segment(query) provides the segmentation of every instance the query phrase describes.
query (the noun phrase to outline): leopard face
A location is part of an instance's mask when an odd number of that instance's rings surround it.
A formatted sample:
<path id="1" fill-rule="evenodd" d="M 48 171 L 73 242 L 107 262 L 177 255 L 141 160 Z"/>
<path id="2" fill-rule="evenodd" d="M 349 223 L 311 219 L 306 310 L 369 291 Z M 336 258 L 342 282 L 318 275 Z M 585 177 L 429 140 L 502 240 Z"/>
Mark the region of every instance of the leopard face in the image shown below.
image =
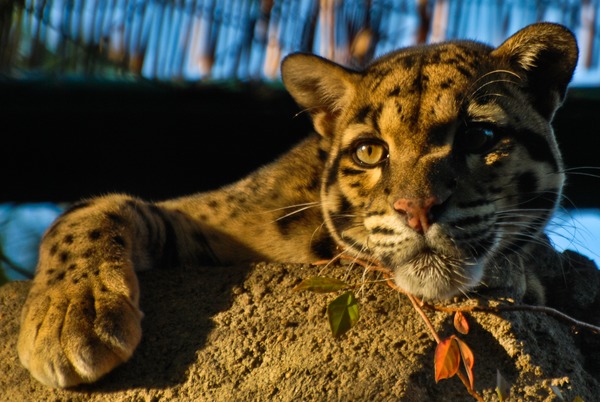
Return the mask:
<path id="1" fill-rule="evenodd" d="M 427 299 L 445 299 L 486 282 L 487 267 L 504 263 L 513 256 L 522 256 L 540 235 L 559 202 L 564 179 L 561 157 L 551 127 L 553 113 L 563 98 L 577 60 L 577 47 L 571 34 L 563 28 L 552 24 L 538 24 L 520 32 L 495 49 L 475 42 L 461 41 L 400 50 L 377 59 L 363 71 L 351 71 L 314 56 L 303 55 L 291 56 L 283 66 L 284 82 L 297 101 L 311 112 L 316 130 L 331 141 L 326 168 L 322 177 L 321 196 L 323 215 L 333 237 L 346 253 L 376 261 L 394 270 L 397 285 L 406 291 Z"/>

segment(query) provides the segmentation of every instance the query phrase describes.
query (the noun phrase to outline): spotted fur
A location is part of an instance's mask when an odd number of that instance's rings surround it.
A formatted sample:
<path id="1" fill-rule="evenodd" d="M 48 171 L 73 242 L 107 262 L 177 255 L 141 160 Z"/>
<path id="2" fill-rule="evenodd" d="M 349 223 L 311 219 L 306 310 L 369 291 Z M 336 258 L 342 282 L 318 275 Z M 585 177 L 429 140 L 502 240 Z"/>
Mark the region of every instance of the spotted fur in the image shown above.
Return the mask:
<path id="1" fill-rule="evenodd" d="M 111 195 L 81 202 L 64 213 L 48 230 L 42 242 L 36 277 L 23 311 L 18 348 L 21 361 L 39 381 L 54 387 L 95 381 L 131 356 L 141 338 L 139 293 L 135 271 L 181 266 L 220 265 L 262 260 L 306 262 L 335 257 L 339 250 L 361 258 L 379 262 L 394 270 L 398 286 L 425 299 L 444 299 L 476 289 L 502 288 L 507 297 L 543 302 L 544 293 L 536 274 L 536 252 L 551 247 L 542 231 L 560 201 L 564 179 L 562 161 L 551 127 L 552 116 L 563 100 L 577 61 L 577 46 L 573 34 L 561 25 L 542 23 L 526 27 L 497 48 L 470 41 L 459 41 L 402 49 L 379 58 L 362 71 L 351 70 L 314 55 L 298 53 L 288 56 L 282 63 L 282 81 L 299 105 L 311 114 L 316 132 L 280 158 L 236 183 L 214 191 L 153 204 L 127 195 Z"/>

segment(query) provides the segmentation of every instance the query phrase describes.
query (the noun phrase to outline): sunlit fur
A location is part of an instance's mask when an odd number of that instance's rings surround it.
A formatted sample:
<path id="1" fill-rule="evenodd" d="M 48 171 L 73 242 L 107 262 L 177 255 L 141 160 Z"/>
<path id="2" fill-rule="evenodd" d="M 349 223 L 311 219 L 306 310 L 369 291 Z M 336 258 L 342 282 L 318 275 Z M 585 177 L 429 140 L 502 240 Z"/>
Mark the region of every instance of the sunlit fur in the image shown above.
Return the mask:
<path id="1" fill-rule="evenodd" d="M 50 386 L 63 387 L 95 381 L 131 357 L 142 337 L 137 272 L 145 269 L 239 264 L 262 260 L 309 263 L 346 253 L 393 269 L 398 287 L 426 299 L 443 299 L 477 290 L 499 289 L 502 296 L 539 303 L 544 301 L 544 289 L 538 276 L 545 264 L 538 255 L 554 255 L 542 231 L 560 201 L 565 173 L 550 121 L 563 98 L 577 61 L 577 48 L 573 35 L 563 26 L 544 23 L 526 27 L 496 49 L 470 40 L 402 49 L 379 58 L 363 71 L 353 71 L 311 54 L 292 54 L 282 62 L 282 79 L 291 96 L 311 115 L 315 132 L 276 160 L 235 183 L 212 191 L 159 202 L 150 202 L 124 194 L 111 194 L 76 203 L 52 224 L 41 242 L 37 272 L 23 309 L 18 344 L 19 359 L 37 380 Z M 414 200 L 422 208 L 415 222 L 403 208 L 405 200 Z M 378 151 L 368 155 L 354 155 L 364 143 Z"/>

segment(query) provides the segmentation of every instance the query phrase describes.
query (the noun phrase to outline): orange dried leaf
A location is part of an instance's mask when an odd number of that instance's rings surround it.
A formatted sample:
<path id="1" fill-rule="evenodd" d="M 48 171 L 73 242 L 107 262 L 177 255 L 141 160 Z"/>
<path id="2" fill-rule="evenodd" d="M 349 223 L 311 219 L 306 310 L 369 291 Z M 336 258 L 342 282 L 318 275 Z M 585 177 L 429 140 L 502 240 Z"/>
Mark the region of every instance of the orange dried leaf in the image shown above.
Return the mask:
<path id="1" fill-rule="evenodd" d="M 456 330 L 460 333 L 465 335 L 468 334 L 469 330 L 469 325 L 467 320 L 465 316 L 462 312 L 458 311 L 457 311 L 454 316 L 454 326 Z"/>
<path id="2" fill-rule="evenodd" d="M 434 358 L 435 378 L 436 383 L 440 380 L 450 378 L 455 375 L 459 368 L 460 362 L 460 353 L 458 345 L 454 340 L 455 336 L 443 340 L 437 345 Z"/>
<path id="3" fill-rule="evenodd" d="M 471 350 L 465 342 L 454 336 L 454 339 L 459 348 L 465 370 L 469 379 L 471 389 L 475 388 L 474 387 L 473 367 L 474 365 L 474 356 Z"/>
<path id="4" fill-rule="evenodd" d="M 294 288 L 294 291 L 302 291 L 306 290 L 318 293 L 328 293 L 338 291 L 343 289 L 347 289 L 350 285 L 343 281 L 335 278 L 325 277 L 312 277 L 304 280 Z"/>

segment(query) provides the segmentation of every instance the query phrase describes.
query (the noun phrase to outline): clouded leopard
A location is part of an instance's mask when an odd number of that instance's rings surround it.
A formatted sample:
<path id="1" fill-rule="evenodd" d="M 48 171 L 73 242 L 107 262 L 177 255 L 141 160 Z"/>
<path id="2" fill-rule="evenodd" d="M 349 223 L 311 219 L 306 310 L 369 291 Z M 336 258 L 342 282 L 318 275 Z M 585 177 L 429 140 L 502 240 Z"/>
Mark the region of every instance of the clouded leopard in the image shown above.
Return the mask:
<path id="1" fill-rule="evenodd" d="M 398 287 L 426 299 L 445 299 L 478 287 L 504 287 L 513 298 L 543 302 L 544 294 L 535 275 L 537 249 L 551 247 L 542 231 L 559 203 L 564 179 L 561 157 L 551 126 L 552 117 L 564 98 L 579 56 L 574 34 L 558 24 L 542 23 L 525 27 L 496 48 L 472 41 L 454 41 L 401 49 L 378 58 L 359 72 L 314 55 L 298 53 L 287 56 L 281 66 L 283 84 L 302 109 L 311 114 L 315 132 L 282 156 L 238 182 L 213 191 L 155 203 L 124 195 L 110 195 L 79 202 L 66 211 L 47 231 L 40 246 L 39 266 L 23 311 L 18 347 L 19 357 L 35 378 L 47 385 L 63 387 L 96 380 L 131 356 L 142 337 L 136 271 L 163 266 L 223 265 L 251 261 L 311 262 L 334 257 L 340 248 L 344 253 L 381 263 L 394 270 Z"/>

